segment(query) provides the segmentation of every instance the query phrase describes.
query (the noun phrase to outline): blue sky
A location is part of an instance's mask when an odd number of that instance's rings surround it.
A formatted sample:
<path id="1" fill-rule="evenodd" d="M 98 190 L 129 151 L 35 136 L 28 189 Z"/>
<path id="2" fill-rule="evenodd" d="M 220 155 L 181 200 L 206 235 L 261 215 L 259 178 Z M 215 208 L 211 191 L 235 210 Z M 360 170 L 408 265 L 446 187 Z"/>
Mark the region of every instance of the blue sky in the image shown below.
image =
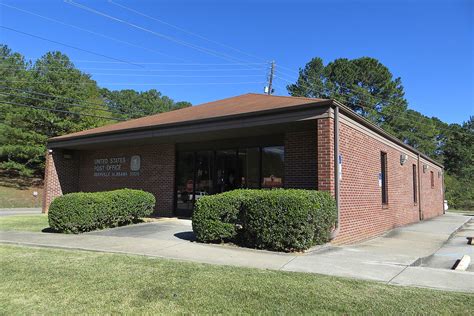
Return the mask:
<path id="1" fill-rule="evenodd" d="M 268 71 L 268 61 L 275 59 L 277 70 L 275 85 L 277 95 L 286 95 L 285 85 L 296 78 L 298 69 L 314 57 L 321 57 L 327 63 L 337 58 L 355 58 L 365 56 L 377 58 L 391 70 L 394 76 L 401 77 L 410 107 L 430 116 L 436 116 L 448 123 L 465 121 L 474 112 L 474 1 L 467 0 L 401 1 L 261 1 L 175 1 L 113 0 L 117 3 L 162 21 L 151 19 L 104 0 L 73 0 L 98 12 L 93 13 L 60 0 L 25 1 L 0 0 L 2 3 L 68 24 L 62 24 L 0 5 L 0 24 L 22 31 L 139 65 L 124 63 L 32 38 L 0 28 L 0 41 L 28 57 L 35 58 L 50 50 L 59 50 L 70 56 L 78 68 L 90 73 L 100 85 L 113 89 L 129 88 L 143 90 L 154 88 L 176 100 L 186 100 L 195 104 L 249 92 L 262 92 Z M 99 14 L 104 14 L 125 22 L 119 22 Z M 87 29 L 95 35 L 77 28 Z"/>

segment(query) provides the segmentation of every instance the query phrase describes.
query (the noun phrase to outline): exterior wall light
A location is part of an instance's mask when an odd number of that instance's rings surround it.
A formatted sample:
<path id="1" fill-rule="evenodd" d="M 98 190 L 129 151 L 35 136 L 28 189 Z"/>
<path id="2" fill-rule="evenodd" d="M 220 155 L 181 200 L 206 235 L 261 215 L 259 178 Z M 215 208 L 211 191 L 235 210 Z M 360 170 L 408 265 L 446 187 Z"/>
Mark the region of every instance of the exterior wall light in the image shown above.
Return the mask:
<path id="1" fill-rule="evenodd" d="M 427 173 L 426 172 L 428 168 L 428 167 L 425 163 L 423 166 L 423 173 Z"/>
<path id="2" fill-rule="evenodd" d="M 400 164 L 403 165 L 408 161 L 408 155 L 406 154 L 401 154 L 400 157 Z"/>

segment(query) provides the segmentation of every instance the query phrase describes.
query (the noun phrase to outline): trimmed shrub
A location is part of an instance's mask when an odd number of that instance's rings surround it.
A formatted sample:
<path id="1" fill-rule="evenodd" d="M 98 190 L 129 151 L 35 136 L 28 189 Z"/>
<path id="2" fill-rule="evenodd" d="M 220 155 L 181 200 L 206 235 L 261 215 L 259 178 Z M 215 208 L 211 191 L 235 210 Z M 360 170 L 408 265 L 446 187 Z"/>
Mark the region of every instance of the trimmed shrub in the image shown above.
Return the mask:
<path id="1" fill-rule="evenodd" d="M 67 194 L 54 199 L 50 206 L 48 216 L 50 227 L 56 231 L 70 233 L 77 233 L 128 224 L 136 221 L 140 218 L 152 214 L 155 203 L 155 197 L 150 193 L 139 190 L 123 189 L 111 191 L 87 193 L 80 192 Z"/>
<path id="2" fill-rule="evenodd" d="M 196 201 L 192 219 L 193 230 L 196 236 L 197 240 L 204 242 L 218 242 L 232 240 L 237 236 L 236 226 L 239 222 L 239 216 L 241 205 L 247 190 L 235 190 L 219 194 L 205 196 L 200 198 Z"/>
<path id="3" fill-rule="evenodd" d="M 237 190 L 215 195 L 202 197 L 197 201 L 193 217 L 193 227 L 197 240 L 204 242 L 230 241 L 255 248 L 283 251 L 297 251 L 307 249 L 316 244 L 322 244 L 329 241 L 331 227 L 335 225 L 337 218 L 335 202 L 329 193 L 313 190 L 285 189 L 275 190 Z"/>

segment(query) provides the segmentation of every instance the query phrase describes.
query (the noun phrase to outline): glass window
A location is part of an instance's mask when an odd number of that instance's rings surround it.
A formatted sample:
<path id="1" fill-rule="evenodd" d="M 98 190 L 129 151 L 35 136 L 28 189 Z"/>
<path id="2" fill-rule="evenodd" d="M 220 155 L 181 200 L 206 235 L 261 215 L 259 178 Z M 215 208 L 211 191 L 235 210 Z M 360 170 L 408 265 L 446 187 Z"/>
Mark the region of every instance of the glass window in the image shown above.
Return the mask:
<path id="1" fill-rule="evenodd" d="M 177 209 L 179 210 L 190 211 L 193 206 L 192 201 L 192 197 L 194 186 L 194 175 L 193 171 L 194 157 L 194 153 L 190 152 L 180 152 L 178 155 L 176 172 L 177 172 L 176 182 L 177 186 Z"/>
<path id="2" fill-rule="evenodd" d="M 217 150 L 216 153 L 216 193 L 219 193 L 235 189 L 240 187 L 238 178 L 237 169 L 237 150 Z"/>
<path id="3" fill-rule="evenodd" d="M 195 187 L 195 200 L 196 200 L 205 195 L 212 194 L 213 192 L 213 151 L 201 151 L 196 153 L 195 170 L 196 170 L 195 175 L 196 182 Z"/>
<path id="4" fill-rule="evenodd" d="M 239 149 L 239 158 L 240 182 L 240 186 L 244 188 L 259 188 L 260 180 L 260 150 L 257 146 L 256 148 L 251 148 Z"/>
<path id="5" fill-rule="evenodd" d="M 387 153 L 383 152 L 381 152 L 381 180 L 382 200 L 382 204 L 388 204 L 388 192 L 387 173 Z"/>
<path id="6" fill-rule="evenodd" d="M 416 205 L 417 202 L 417 167 L 414 163 L 412 166 L 413 174 L 413 200 Z"/>
<path id="7" fill-rule="evenodd" d="M 283 186 L 284 168 L 284 146 L 273 146 L 271 147 L 257 147 L 225 150 L 188 152 L 179 152 L 177 156 L 176 177 L 176 212 L 178 216 L 191 216 L 195 201 L 205 195 L 223 192 L 239 188 L 277 188 Z"/>
<path id="8" fill-rule="evenodd" d="M 283 186 L 284 168 L 284 146 L 274 146 L 272 147 L 263 147 L 261 152 L 262 168 L 262 188 L 274 188 Z"/>

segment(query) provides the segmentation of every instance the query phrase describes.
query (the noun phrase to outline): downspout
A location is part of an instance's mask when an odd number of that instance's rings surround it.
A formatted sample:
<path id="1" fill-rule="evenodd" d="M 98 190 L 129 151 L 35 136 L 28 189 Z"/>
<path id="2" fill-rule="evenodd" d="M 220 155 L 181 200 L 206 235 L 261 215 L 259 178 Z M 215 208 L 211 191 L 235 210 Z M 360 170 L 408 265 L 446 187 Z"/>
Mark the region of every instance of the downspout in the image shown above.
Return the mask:
<path id="1" fill-rule="evenodd" d="M 418 164 L 417 168 L 418 174 L 418 195 L 419 219 L 420 221 L 423 220 L 422 207 L 422 203 L 421 198 L 422 194 L 421 193 L 422 189 L 421 184 L 421 175 L 420 168 L 422 168 L 420 159 L 420 155 L 419 153 L 417 154 Z"/>
<path id="2" fill-rule="evenodd" d="M 441 170 L 442 189 L 442 206 L 443 214 L 447 214 L 446 213 L 444 202 L 446 198 L 445 195 L 445 186 L 444 179 L 445 181 L 444 174 L 444 166 Z"/>
<path id="3" fill-rule="evenodd" d="M 335 103 L 334 114 L 334 180 L 335 196 L 337 217 L 337 221 L 335 229 L 331 232 L 331 240 L 335 238 L 339 234 L 340 228 L 340 185 L 339 172 L 340 174 L 339 166 L 340 168 L 339 159 L 339 106 Z"/>

